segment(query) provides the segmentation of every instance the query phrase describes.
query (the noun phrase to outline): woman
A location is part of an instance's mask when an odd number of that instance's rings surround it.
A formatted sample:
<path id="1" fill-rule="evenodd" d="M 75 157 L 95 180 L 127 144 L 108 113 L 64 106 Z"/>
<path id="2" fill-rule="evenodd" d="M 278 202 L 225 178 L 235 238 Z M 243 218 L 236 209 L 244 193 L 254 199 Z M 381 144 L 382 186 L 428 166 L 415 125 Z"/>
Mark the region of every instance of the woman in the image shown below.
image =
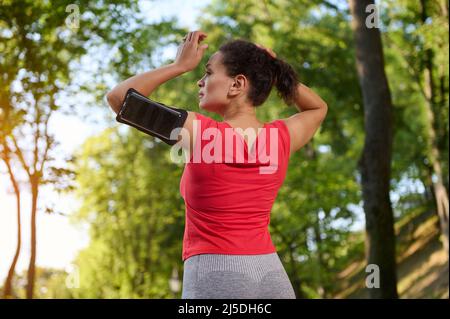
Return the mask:
<path id="1" fill-rule="evenodd" d="M 224 44 L 210 58 L 206 66 L 206 74 L 198 81 L 199 91 L 199 108 L 219 114 L 223 119 L 222 123 L 200 113 L 189 111 L 184 127 L 192 138 L 179 140 L 179 144 L 191 154 L 189 162 L 185 166 L 180 185 L 180 192 L 186 203 L 186 218 L 183 245 L 184 272 L 182 298 L 295 298 L 295 293 L 270 237 L 268 229 L 271 207 L 284 180 L 290 156 L 308 142 L 319 128 L 327 113 L 327 104 L 305 85 L 298 83 L 297 75 L 290 65 L 278 59 L 273 51 L 244 40 L 234 40 Z M 203 31 L 188 32 L 174 62 L 166 66 L 134 76 L 119 84 L 106 97 L 113 110 L 117 113 L 127 90 L 132 87 L 148 97 L 161 84 L 181 74 L 195 69 L 200 62 L 208 45 L 201 43 L 207 36 Z M 256 116 L 256 107 L 262 105 L 269 95 L 273 85 L 277 88 L 279 94 L 287 104 L 295 104 L 300 112 L 286 119 L 278 119 L 268 123 L 261 123 Z M 229 153 L 227 135 L 230 130 L 234 133 L 230 150 L 234 151 L 234 143 L 243 145 L 244 161 L 238 161 L 239 150 L 234 154 Z M 269 157 L 276 157 L 275 161 L 256 159 L 250 162 L 250 155 L 262 155 L 261 147 L 265 152 L 270 149 Z M 209 154 L 211 143 L 214 147 L 214 161 L 205 161 L 203 157 Z M 246 130 L 247 134 L 243 136 L 237 131 Z M 193 161 L 199 155 L 203 158 L 198 161 Z M 222 144 L 227 144 L 223 153 Z"/>

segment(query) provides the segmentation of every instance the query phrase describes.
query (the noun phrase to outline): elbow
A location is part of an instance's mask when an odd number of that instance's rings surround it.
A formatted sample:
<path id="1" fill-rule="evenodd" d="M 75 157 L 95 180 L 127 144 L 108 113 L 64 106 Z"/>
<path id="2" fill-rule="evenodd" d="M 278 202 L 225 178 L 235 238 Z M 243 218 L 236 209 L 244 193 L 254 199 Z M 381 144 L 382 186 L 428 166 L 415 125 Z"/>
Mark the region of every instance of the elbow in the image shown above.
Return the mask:
<path id="1" fill-rule="evenodd" d="M 324 111 L 324 115 L 325 117 L 328 111 L 328 107 L 327 103 L 324 102 L 322 107 L 323 107 Z"/>
<path id="2" fill-rule="evenodd" d="M 328 112 L 328 107 L 327 103 L 323 102 L 323 103 L 320 107 L 320 108 L 322 111 L 322 122 L 325 119 Z"/>
<path id="3" fill-rule="evenodd" d="M 106 94 L 106 99 L 108 103 L 111 108 L 116 114 L 118 113 L 120 109 L 120 105 L 119 100 L 117 96 L 113 91 L 111 91 Z"/>
<path id="4" fill-rule="evenodd" d="M 328 110 L 328 104 L 324 101 L 322 99 L 321 108 L 323 108 L 325 112 L 325 114 Z"/>

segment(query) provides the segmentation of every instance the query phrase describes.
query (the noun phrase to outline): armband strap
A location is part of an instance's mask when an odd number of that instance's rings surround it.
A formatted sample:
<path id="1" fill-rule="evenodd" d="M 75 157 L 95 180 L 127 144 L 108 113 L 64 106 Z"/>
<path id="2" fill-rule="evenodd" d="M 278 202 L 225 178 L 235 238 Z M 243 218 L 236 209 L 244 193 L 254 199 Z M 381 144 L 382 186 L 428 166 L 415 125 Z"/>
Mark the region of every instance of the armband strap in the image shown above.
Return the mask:
<path id="1" fill-rule="evenodd" d="M 188 114 L 187 110 L 168 106 L 160 102 L 154 101 L 144 96 L 134 89 L 130 87 L 125 97 L 120 110 L 117 114 L 116 119 L 117 121 L 131 126 L 145 133 L 158 138 L 169 145 L 173 145 L 177 143 L 178 139 L 178 134 L 186 121 Z M 172 139 L 170 138 L 172 132 Z"/>

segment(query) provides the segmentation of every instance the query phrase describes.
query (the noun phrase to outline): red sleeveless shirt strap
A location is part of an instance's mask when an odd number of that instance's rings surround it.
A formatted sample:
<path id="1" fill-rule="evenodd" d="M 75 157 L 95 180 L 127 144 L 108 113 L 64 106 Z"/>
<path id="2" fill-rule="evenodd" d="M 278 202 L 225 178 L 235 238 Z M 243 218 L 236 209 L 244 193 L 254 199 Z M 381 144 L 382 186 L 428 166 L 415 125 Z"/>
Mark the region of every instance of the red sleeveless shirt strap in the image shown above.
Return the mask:
<path id="1" fill-rule="evenodd" d="M 209 117 L 197 112 L 194 112 L 196 117 L 193 124 L 195 137 L 193 149 L 192 153 L 190 154 L 190 158 L 189 162 L 192 163 L 193 157 L 195 152 L 199 152 L 200 155 L 201 153 L 202 143 L 201 145 L 203 133 L 207 128 L 212 127 L 216 127 L 215 120 Z M 197 142 L 200 141 L 200 143 Z"/>
<path id="2" fill-rule="evenodd" d="M 290 156 L 290 142 L 291 144 L 289 130 L 285 122 L 284 121 L 279 119 L 274 121 L 274 125 L 278 128 L 278 131 L 280 135 L 283 147 L 283 155 L 287 157 L 288 160 Z"/>

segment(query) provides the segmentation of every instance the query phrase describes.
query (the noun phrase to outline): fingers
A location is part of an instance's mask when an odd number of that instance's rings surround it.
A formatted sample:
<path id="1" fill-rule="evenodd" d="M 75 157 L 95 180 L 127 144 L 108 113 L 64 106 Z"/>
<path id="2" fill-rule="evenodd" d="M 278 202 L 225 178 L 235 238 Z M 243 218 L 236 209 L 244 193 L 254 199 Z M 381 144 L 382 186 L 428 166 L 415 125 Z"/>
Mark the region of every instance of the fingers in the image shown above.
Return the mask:
<path id="1" fill-rule="evenodd" d="M 189 32 L 185 37 L 184 35 L 183 42 L 189 42 L 190 41 L 191 33 L 193 32 Z"/>
<path id="2" fill-rule="evenodd" d="M 274 51 L 273 53 L 273 50 L 269 48 L 270 49 L 267 49 L 270 55 L 274 58 L 276 58 L 276 55 Z"/>
<path id="3" fill-rule="evenodd" d="M 189 42 L 198 43 L 204 40 L 207 36 L 208 35 L 204 32 L 199 30 L 197 31 L 189 32 L 183 39 L 184 42 Z"/>
<path id="4" fill-rule="evenodd" d="M 191 40 L 190 39 L 191 32 L 188 33 L 188 34 L 184 36 L 182 40 L 183 42 L 187 42 Z"/>
<path id="5" fill-rule="evenodd" d="M 261 49 L 265 50 L 266 52 L 274 58 L 276 58 L 276 54 L 275 53 L 272 49 L 263 47 L 264 46 L 255 43 L 255 45 Z"/>
<path id="6" fill-rule="evenodd" d="M 201 31 L 194 31 L 192 35 L 192 39 L 191 41 L 195 44 L 197 44 L 204 40 L 207 36 L 207 34 L 205 32 Z"/>

